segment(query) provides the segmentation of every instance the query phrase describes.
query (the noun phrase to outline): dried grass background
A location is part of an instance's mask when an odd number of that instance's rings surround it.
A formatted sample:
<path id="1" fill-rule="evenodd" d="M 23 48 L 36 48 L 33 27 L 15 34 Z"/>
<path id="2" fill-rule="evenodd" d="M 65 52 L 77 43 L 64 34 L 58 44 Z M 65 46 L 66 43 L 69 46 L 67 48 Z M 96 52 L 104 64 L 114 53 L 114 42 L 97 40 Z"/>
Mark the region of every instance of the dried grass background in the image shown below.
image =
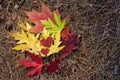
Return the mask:
<path id="1" fill-rule="evenodd" d="M 120 0 L 0 0 L 0 80 L 120 80 Z M 19 29 L 17 25 L 17 17 L 19 16 L 26 20 L 27 19 L 25 14 L 24 11 L 29 11 L 33 9 L 34 9 L 40 12 L 41 8 L 40 6 L 41 2 L 45 3 L 47 5 L 53 10 L 57 8 L 58 8 L 60 12 L 62 17 L 66 17 L 67 19 L 67 23 L 72 31 L 73 32 L 77 32 L 78 35 L 81 35 L 79 45 L 78 45 L 76 50 L 72 51 L 72 54 L 65 59 L 61 62 L 61 69 L 56 72 L 56 73 L 50 75 L 46 75 L 44 71 L 41 75 L 42 76 L 26 77 L 24 75 L 27 71 L 27 69 L 22 66 L 20 66 L 15 62 L 17 59 L 21 59 L 25 57 L 25 55 L 18 51 L 13 51 L 11 50 L 12 48 L 15 44 L 15 40 L 13 40 L 9 34 L 9 32 L 14 31 Z M 35 1 L 40 1 L 36 3 Z"/>

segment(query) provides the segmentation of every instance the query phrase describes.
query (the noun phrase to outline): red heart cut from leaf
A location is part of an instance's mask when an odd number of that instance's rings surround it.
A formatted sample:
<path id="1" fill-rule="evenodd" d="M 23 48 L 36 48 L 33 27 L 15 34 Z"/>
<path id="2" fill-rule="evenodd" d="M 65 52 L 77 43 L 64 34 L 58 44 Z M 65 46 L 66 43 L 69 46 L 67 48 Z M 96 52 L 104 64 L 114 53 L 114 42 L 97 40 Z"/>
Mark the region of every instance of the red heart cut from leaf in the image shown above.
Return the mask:
<path id="1" fill-rule="evenodd" d="M 53 39 L 52 37 L 47 37 L 49 38 L 40 40 L 40 42 L 43 46 L 48 47 L 50 47 L 52 45 Z"/>
<path id="2" fill-rule="evenodd" d="M 44 55 L 47 55 L 49 51 L 49 49 L 47 47 L 46 49 L 42 48 L 41 51 Z"/>

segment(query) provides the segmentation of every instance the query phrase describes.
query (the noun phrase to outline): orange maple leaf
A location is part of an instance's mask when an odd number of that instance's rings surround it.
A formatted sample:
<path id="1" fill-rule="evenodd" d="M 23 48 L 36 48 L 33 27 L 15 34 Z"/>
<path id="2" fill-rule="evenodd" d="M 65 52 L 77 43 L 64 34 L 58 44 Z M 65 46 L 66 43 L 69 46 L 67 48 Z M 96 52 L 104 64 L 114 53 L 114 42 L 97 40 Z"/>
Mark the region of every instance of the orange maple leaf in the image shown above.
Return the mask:
<path id="1" fill-rule="evenodd" d="M 31 32 L 36 34 L 42 31 L 44 27 L 41 23 L 40 20 L 47 20 L 49 18 L 54 22 L 53 14 L 50 9 L 49 7 L 48 7 L 44 4 L 42 4 L 41 8 L 42 8 L 41 12 L 36 12 L 38 11 L 33 10 L 30 12 L 26 12 L 26 13 L 28 17 L 28 21 L 29 21 L 34 24 L 36 25 L 30 29 L 30 33 Z M 59 14 L 58 10 L 53 11 L 56 12 L 58 14 Z"/>

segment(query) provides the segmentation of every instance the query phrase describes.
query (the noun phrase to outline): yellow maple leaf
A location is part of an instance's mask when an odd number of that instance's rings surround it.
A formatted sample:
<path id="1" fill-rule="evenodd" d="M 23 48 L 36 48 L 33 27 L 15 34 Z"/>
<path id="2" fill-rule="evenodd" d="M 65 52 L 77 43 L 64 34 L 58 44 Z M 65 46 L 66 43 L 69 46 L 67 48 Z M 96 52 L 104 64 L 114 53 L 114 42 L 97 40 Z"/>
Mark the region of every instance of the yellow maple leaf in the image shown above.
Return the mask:
<path id="1" fill-rule="evenodd" d="M 21 29 L 21 30 L 20 34 L 19 32 L 11 32 L 10 35 L 16 39 L 14 40 L 18 40 L 17 44 L 14 48 L 13 46 L 13 50 L 17 50 L 26 51 L 26 50 L 31 52 L 32 53 L 36 54 L 34 55 L 39 55 L 43 57 L 46 57 L 52 54 L 57 53 L 62 49 L 64 48 L 64 46 L 60 46 L 61 43 L 60 32 L 59 30 L 56 34 L 50 34 L 46 28 L 44 28 L 44 29 L 41 33 L 35 34 L 34 34 L 30 32 L 29 31 L 30 27 L 31 28 L 30 24 L 26 22 L 25 24 L 21 22 L 22 23 L 18 22 L 20 23 L 18 24 Z M 40 42 L 41 39 L 47 39 L 50 35 L 53 39 L 53 43 L 49 48 L 42 45 Z M 42 47 L 43 48 L 48 48 L 49 50 L 48 54 L 46 55 L 41 52 Z"/>
<path id="2" fill-rule="evenodd" d="M 46 29 L 45 27 L 44 29 L 41 33 L 41 37 L 43 37 L 45 39 L 50 36 L 50 34 Z"/>
<path id="3" fill-rule="evenodd" d="M 46 55 L 48 56 L 52 54 L 57 53 L 64 48 L 64 46 L 60 46 L 61 43 L 60 38 L 60 31 L 58 32 L 54 35 L 54 41 L 50 48 L 49 49 L 49 53 Z"/>
<path id="4" fill-rule="evenodd" d="M 18 19 L 18 26 L 22 29 L 26 31 L 27 31 L 31 30 L 29 29 L 33 27 L 27 22 L 23 23 L 25 22 L 21 22 L 23 21 L 19 18 Z"/>
<path id="5" fill-rule="evenodd" d="M 24 30 L 21 30 L 21 33 L 15 32 L 11 32 L 10 35 L 16 39 L 14 40 L 20 40 L 17 42 L 17 46 L 16 46 L 12 49 L 16 50 L 20 50 L 24 51 L 27 50 L 31 52 L 34 52 L 34 54 L 39 55 L 39 54 L 38 50 L 39 52 L 41 48 L 40 43 L 37 37 L 33 34 L 29 32 L 25 32 Z"/>

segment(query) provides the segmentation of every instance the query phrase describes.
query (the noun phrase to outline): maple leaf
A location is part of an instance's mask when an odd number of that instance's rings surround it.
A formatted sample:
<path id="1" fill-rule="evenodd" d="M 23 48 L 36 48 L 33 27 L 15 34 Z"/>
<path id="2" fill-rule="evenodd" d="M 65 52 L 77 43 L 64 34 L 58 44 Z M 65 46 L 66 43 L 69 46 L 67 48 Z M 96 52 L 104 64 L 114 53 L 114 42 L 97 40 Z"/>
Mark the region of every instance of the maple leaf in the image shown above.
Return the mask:
<path id="1" fill-rule="evenodd" d="M 44 27 L 44 29 L 41 33 L 41 38 L 46 39 L 51 36 L 49 32 L 48 33 L 48 29 L 47 31 Z"/>
<path id="2" fill-rule="evenodd" d="M 45 18 L 43 14 L 42 13 L 38 13 L 38 12 L 33 10 L 30 12 L 26 12 L 26 13 L 28 17 L 28 19 L 30 22 L 35 24 L 35 26 L 30 29 L 30 32 L 37 33 L 38 33 L 43 30 L 43 26 L 40 22 L 40 20 Z M 43 16 L 42 17 L 42 15 L 43 15 Z"/>
<path id="3" fill-rule="evenodd" d="M 53 20 L 53 13 L 51 11 L 50 8 L 45 5 L 45 4 L 42 4 L 42 11 L 41 11 L 43 14 L 45 14 L 45 17 L 49 18 L 48 17 L 51 18 Z M 56 12 L 59 13 L 59 11 Z M 47 17 L 47 16 L 49 16 Z"/>
<path id="4" fill-rule="evenodd" d="M 44 26 L 40 24 L 41 25 L 36 25 L 29 30 L 31 32 L 35 34 L 37 34 L 42 31 L 43 31 L 44 27 Z"/>
<path id="5" fill-rule="evenodd" d="M 28 51 L 25 51 L 25 53 L 29 55 L 30 59 L 31 58 L 36 62 L 40 64 L 41 63 L 40 60 L 41 62 L 41 57 L 37 57 L 35 54 Z"/>
<path id="6" fill-rule="evenodd" d="M 17 42 L 17 46 L 16 46 L 12 49 L 17 50 L 23 50 L 21 51 L 30 50 L 28 51 L 33 52 L 37 55 L 39 55 L 38 50 L 39 52 L 41 48 L 40 43 L 38 39 L 38 37 L 37 37 L 33 34 L 29 32 L 25 32 L 24 30 L 21 30 L 21 33 L 15 32 L 11 32 L 11 34 L 10 35 L 16 39 L 14 40 L 20 40 Z"/>
<path id="7" fill-rule="evenodd" d="M 50 59 L 49 63 L 45 65 L 46 69 L 46 72 L 49 74 L 51 74 L 57 71 L 60 67 L 60 60 L 58 59 Z"/>
<path id="8" fill-rule="evenodd" d="M 54 21 L 52 21 L 49 17 L 48 20 L 41 20 L 41 22 L 48 31 L 50 34 L 55 34 L 63 29 L 65 25 L 65 19 L 63 20 L 61 20 L 60 15 L 59 15 L 56 13 L 54 13 Z M 54 22 L 55 20 L 55 24 Z"/>
<path id="9" fill-rule="evenodd" d="M 27 22 L 23 22 L 18 16 L 18 26 L 25 31 L 29 31 L 32 26 L 28 23 Z"/>
<path id="10" fill-rule="evenodd" d="M 53 39 L 54 39 L 53 43 L 49 49 L 49 53 L 46 55 L 48 56 L 52 54 L 57 53 L 64 48 L 64 46 L 60 46 L 61 43 L 63 43 L 59 40 L 61 39 L 60 36 L 60 32 L 59 32 L 55 34 Z"/>
<path id="11" fill-rule="evenodd" d="M 70 35 L 69 28 L 70 27 L 65 27 L 61 32 L 60 34 L 62 38 L 66 38 Z"/>
<path id="12" fill-rule="evenodd" d="M 63 38 L 62 45 L 66 46 L 62 49 L 61 54 L 61 59 L 66 58 L 64 57 L 68 56 L 68 53 L 69 55 L 71 51 L 75 49 L 76 44 L 78 44 L 77 36 L 74 34 L 70 34 L 67 39 L 65 38 Z"/>
<path id="13" fill-rule="evenodd" d="M 37 57 L 37 56 L 28 52 L 27 52 L 32 59 L 32 60 L 25 59 L 21 60 L 17 60 L 16 62 L 28 68 L 31 68 L 31 70 L 26 73 L 26 76 L 31 76 L 35 74 L 36 73 L 39 75 L 41 72 L 43 64 L 42 63 L 42 58 L 41 57 Z"/>
<path id="14" fill-rule="evenodd" d="M 35 24 L 35 26 L 30 29 L 30 32 L 36 33 L 36 34 L 42 31 L 44 27 L 43 26 L 40 21 L 41 20 L 48 20 L 46 19 L 51 18 L 53 21 L 53 15 L 49 8 L 50 7 L 48 7 L 44 4 L 42 4 L 42 8 L 41 12 L 39 12 L 32 10 L 32 12 L 26 12 L 26 13 L 28 17 L 28 19 L 30 22 Z"/>

